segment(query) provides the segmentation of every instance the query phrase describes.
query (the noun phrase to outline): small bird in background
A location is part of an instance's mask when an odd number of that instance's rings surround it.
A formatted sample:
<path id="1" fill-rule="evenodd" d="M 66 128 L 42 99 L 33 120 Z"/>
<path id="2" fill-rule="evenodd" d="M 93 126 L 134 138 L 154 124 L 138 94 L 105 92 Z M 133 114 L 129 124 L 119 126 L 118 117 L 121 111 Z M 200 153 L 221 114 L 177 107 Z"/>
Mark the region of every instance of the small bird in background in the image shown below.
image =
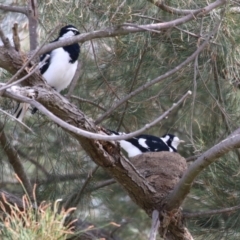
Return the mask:
<path id="1" fill-rule="evenodd" d="M 48 84 L 54 88 L 55 90 L 59 92 L 63 90 L 68 87 L 72 80 L 75 74 L 77 67 L 78 62 L 77 62 L 80 52 L 80 46 L 77 42 L 73 44 L 69 45 L 55 49 L 50 52 L 43 54 L 40 58 L 40 71 L 43 76 Z M 60 41 L 80 34 L 77 28 L 72 25 L 68 25 L 60 29 L 58 38 L 51 42 L 51 43 Z M 23 103 L 19 103 L 14 113 L 14 116 L 21 121 L 22 121 L 29 106 L 29 104 Z M 38 109 L 34 108 L 31 113 L 35 113 Z M 47 57 L 45 56 L 49 56 L 45 62 L 41 62 Z M 27 107 L 23 105 L 28 105 Z"/>
<path id="2" fill-rule="evenodd" d="M 124 140 L 119 140 L 120 146 L 121 148 L 125 150 L 128 155 L 129 158 L 134 157 L 145 152 L 157 152 L 164 151 L 173 152 L 177 152 L 177 148 L 180 143 L 185 141 L 179 139 L 178 137 L 172 134 L 166 134 L 161 137 L 157 137 L 152 135 L 143 134 L 132 138 Z M 108 129 L 112 134 L 113 135 L 123 135 L 126 133 L 116 132 Z"/>

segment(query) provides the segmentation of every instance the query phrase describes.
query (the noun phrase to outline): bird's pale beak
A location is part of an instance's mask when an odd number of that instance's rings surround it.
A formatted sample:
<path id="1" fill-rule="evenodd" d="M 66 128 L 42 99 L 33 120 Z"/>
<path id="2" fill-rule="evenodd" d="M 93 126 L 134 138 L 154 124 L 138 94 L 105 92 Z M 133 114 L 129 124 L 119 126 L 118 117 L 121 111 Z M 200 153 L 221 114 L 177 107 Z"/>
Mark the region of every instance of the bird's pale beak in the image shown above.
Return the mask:
<path id="1" fill-rule="evenodd" d="M 183 140 L 179 140 L 179 143 L 184 143 L 186 141 Z"/>

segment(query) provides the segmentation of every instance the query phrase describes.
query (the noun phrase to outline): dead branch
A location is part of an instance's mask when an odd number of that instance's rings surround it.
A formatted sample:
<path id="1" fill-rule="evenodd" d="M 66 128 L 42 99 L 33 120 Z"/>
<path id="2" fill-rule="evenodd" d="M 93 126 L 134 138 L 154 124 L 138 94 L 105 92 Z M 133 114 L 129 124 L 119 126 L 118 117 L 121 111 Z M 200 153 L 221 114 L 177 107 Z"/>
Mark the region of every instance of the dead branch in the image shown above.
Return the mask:
<path id="1" fill-rule="evenodd" d="M 16 12 L 21 13 L 27 15 L 27 9 L 26 7 L 16 6 L 12 6 L 8 5 L 0 4 L 0 9 L 5 11 Z"/>
<path id="2" fill-rule="evenodd" d="M 21 48 L 20 43 L 20 39 L 18 33 L 18 23 L 14 23 L 13 28 L 12 26 L 13 36 L 13 40 L 14 46 L 16 51 L 20 52 Z"/>

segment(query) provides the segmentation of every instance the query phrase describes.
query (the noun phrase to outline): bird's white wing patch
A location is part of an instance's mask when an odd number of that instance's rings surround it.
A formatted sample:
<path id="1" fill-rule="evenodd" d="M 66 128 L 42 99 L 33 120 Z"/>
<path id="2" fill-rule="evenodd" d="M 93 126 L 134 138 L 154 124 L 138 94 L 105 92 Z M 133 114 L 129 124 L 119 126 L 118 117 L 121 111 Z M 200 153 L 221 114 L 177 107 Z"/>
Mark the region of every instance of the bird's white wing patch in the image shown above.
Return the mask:
<path id="1" fill-rule="evenodd" d="M 138 142 L 140 146 L 141 145 L 143 147 L 148 149 L 149 148 L 147 144 L 146 143 L 146 139 L 142 138 L 139 138 Z"/>
<path id="2" fill-rule="evenodd" d="M 123 148 L 127 153 L 129 158 L 130 157 L 134 157 L 140 154 L 142 154 L 142 152 L 135 146 L 131 143 L 127 141 L 123 140 L 120 140 L 120 144 L 121 148 Z"/>

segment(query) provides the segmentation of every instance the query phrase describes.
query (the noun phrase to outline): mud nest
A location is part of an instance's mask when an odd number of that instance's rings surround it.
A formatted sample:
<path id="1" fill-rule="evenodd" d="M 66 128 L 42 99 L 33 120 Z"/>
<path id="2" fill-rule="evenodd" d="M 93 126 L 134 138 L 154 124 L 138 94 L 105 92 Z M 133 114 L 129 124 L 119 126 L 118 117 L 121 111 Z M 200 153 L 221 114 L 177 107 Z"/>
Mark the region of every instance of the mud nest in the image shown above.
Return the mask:
<path id="1" fill-rule="evenodd" d="M 132 158 L 131 157 L 131 161 L 136 168 L 148 181 L 155 189 L 157 191 L 160 198 L 164 198 L 173 189 L 176 184 L 180 179 L 187 168 L 186 160 L 182 156 L 177 153 L 167 152 L 148 152 L 150 153 L 145 153 Z"/>

